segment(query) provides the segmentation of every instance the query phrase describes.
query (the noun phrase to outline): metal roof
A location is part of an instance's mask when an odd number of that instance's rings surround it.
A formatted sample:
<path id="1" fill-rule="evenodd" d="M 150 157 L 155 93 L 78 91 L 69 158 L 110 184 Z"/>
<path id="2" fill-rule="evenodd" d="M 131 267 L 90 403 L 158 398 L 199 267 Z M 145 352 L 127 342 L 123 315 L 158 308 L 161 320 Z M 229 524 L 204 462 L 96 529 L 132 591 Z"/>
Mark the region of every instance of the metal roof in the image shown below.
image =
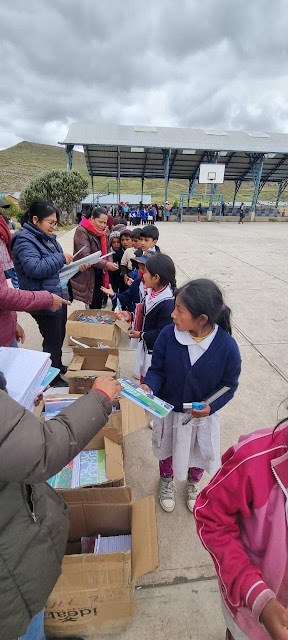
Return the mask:
<path id="1" fill-rule="evenodd" d="M 120 159 L 120 177 L 151 178 L 164 178 L 163 151 L 171 149 L 169 164 L 169 179 L 193 179 L 201 162 L 208 162 L 210 152 L 220 152 L 217 162 L 226 164 L 225 180 L 252 181 L 253 177 L 251 165 L 251 154 L 265 154 L 262 176 L 263 181 L 279 182 L 288 177 L 288 134 L 257 132 L 206 130 L 201 129 L 93 124 L 75 123 L 70 126 L 66 139 L 59 144 L 70 145 L 83 145 L 89 175 L 117 177 L 118 171 L 118 160 Z"/>

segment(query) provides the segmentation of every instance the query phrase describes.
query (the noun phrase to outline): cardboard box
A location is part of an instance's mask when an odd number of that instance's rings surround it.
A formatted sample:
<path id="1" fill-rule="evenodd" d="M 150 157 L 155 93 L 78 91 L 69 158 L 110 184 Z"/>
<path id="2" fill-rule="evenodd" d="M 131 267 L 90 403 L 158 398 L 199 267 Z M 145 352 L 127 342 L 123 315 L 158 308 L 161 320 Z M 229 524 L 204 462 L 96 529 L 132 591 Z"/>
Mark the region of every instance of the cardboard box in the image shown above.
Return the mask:
<path id="1" fill-rule="evenodd" d="M 99 376 L 109 376 L 116 377 L 119 365 L 119 353 L 118 349 L 114 349 L 108 348 L 104 349 L 92 347 L 87 349 L 83 347 L 74 347 L 72 360 L 65 375 L 68 381 L 70 394 L 84 394 L 92 388 L 95 378 Z"/>
<path id="2" fill-rule="evenodd" d="M 107 483 L 100 485 L 96 487 L 125 487 L 124 453 L 124 437 L 145 427 L 147 423 L 145 412 L 142 408 L 125 398 L 121 398 L 112 402 L 115 410 L 111 412 L 107 423 L 92 439 L 83 450 L 97 450 L 105 448 L 106 458 L 106 471 Z M 44 399 L 34 410 L 34 413 L 39 419 L 44 408 Z M 59 394 L 47 397 L 57 398 L 62 397 L 68 398 L 70 394 L 63 395 Z M 80 397 L 82 396 L 73 393 L 73 397 Z M 73 492 L 77 489 L 69 489 L 68 492 Z M 61 494 L 65 490 L 59 490 Z"/>
<path id="3" fill-rule="evenodd" d="M 154 498 L 150 495 L 135 504 L 131 504 L 131 493 L 128 488 L 121 489 L 78 489 L 60 493 L 67 503 L 70 525 L 67 552 L 63 560 L 62 573 L 47 603 L 45 617 L 45 629 L 47 636 L 62 637 L 81 635 L 89 638 L 99 634 L 117 633 L 123 631 L 131 624 L 135 605 L 135 581 L 142 576 L 156 569 L 158 565 L 158 548 Z M 96 555 L 92 554 L 81 554 L 81 536 L 91 536 L 100 534 L 104 536 L 125 534 L 132 533 L 132 551 Z"/>
<path id="4" fill-rule="evenodd" d="M 73 311 L 68 317 L 66 327 L 67 336 L 71 336 L 83 342 L 92 346 L 98 346 L 100 342 L 111 347 L 116 347 L 119 343 L 121 335 L 121 331 L 128 332 L 129 328 L 128 324 L 118 319 L 117 318 L 114 312 L 105 310 L 86 309 Z M 90 316 L 99 314 L 109 316 L 114 320 L 113 325 L 101 324 L 95 324 L 76 321 L 76 317 L 81 313 Z"/>
<path id="5" fill-rule="evenodd" d="M 113 440 L 113 436 L 109 435 L 107 429 L 113 429 L 117 431 L 118 443 L 123 447 L 123 438 L 128 435 L 136 432 L 146 427 L 147 423 L 146 415 L 144 409 L 132 402 L 127 398 L 121 397 L 113 401 L 112 405 L 115 410 L 111 412 L 107 423 L 105 427 L 108 437 Z M 44 409 L 45 402 L 43 399 L 38 406 L 34 408 L 34 415 L 42 420 L 41 415 Z M 52 396 L 46 395 L 47 398 L 51 397 L 56 398 L 66 397 L 72 395 L 75 399 L 80 398 L 82 394 L 64 394 L 66 395 L 56 394 Z M 97 438 L 98 434 L 94 437 Z M 93 442 L 94 438 L 90 441 Z"/>

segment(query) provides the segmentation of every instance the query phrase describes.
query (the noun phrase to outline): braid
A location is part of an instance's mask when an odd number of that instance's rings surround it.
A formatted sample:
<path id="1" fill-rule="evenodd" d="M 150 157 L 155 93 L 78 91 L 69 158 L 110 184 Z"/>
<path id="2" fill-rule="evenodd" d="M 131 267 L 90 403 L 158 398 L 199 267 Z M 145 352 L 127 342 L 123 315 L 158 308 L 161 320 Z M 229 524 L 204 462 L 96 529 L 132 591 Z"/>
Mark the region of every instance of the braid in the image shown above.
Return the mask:
<path id="1" fill-rule="evenodd" d="M 177 289 L 176 278 L 174 277 L 170 279 L 170 284 L 173 294 L 174 295 L 175 295 L 176 287 Z"/>

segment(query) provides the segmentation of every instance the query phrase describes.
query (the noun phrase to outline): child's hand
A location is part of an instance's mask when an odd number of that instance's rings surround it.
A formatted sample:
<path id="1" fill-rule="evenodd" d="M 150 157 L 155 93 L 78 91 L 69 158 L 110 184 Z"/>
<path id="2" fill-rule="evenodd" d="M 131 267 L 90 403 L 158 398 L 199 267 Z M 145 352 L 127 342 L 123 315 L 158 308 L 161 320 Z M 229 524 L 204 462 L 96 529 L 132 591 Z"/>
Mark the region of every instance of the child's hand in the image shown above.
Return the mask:
<path id="1" fill-rule="evenodd" d="M 139 387 L 139 388 L 144 390 L 145 391 L 150 394 L 152 393 L 152 390 L 145 384 L 141 384 Z"/>
<path id="2" fill-rule="evenodd" d="M 25 333 L 22 327 L 17 323 L 16 326 L 16 340 L 19 344 L 20 341 L 22 344 L 25 342 Z"/>
<path id="3" fill-rule="evenodd" d="M 194 418 L 208 417 L 206 416 L 210 415 L 211 410 L 210 405 L 206 405 L 203 409 L 199 410 L 193 410 L 192 408 L 191 413 Z"/>
<path id="4" fill-rule="evenodd" d="M 114 312 L 117 317 L 117 318 L 125 320 L 128 323 L 130 323 L 132 319 L 132 315 L 129 311 L 115 310 L 115 312 Z"/>
<path id="5" fill-rule="evenodd" d="M 109 288 L 104 288 L 106 287 L 101 286 L 101 290 L 107 295 L 114 297 L 115 294 L 112 288 L 111 284 L 110 283 Z"/>
<path id="6" fill-rule="evenodd" d="M 131 330 L 129 333 L 129 337 L 132 338 L 140 338 L 141 332 L 139 331 Z"/>
<path id="7" fill-rule="evenodd" d="M 265 606 L 262 611 L 260 615 L 260 620 L 263 624 L 267 630 L 269 634 L 273 640 L 288 640 L 288 612 L 282 604 L 275 599 L 271 599 Z"/>

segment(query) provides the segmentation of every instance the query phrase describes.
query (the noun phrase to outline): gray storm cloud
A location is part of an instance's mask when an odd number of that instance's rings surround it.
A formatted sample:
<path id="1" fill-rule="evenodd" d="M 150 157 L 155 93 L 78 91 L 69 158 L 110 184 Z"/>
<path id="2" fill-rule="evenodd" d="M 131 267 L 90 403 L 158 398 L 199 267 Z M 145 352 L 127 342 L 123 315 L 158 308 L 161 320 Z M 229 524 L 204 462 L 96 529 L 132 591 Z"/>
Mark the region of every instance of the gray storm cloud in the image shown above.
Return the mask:
<path id="1" fill-rule="evenodd" d="M 288 93 L 287 84 L 288 40 L 286 34 L 288 7 L 286 0 L 255 0 L 249 3 L 245 0 L 177 0 L 141 0 L 81 0 L 32 0 L 25 4 L 19 0 L 1 6 L 0 72 L 1 76 L 0 121 L 0 148 L 9 146 L 23 139 L 54 144 L 63 137 L 72 121 L 116 122 L 122 124 L 147 124 L 252 130 L 288 131 Z"/>

